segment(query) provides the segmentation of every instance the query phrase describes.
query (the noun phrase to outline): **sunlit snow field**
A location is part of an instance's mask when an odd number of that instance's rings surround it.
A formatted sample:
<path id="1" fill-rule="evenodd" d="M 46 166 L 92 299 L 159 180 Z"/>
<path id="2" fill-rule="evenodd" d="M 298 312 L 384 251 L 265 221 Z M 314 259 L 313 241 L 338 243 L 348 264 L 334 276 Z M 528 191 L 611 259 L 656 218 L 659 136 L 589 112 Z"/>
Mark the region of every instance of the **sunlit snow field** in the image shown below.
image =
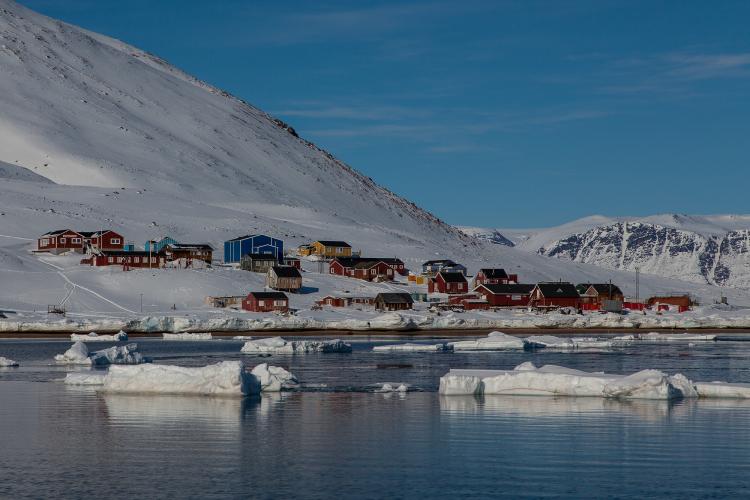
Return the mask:
<path id="1" fill-rule="evenodd" d="M 533 352 L 377 353 L 371 347 L 394 342 L 383 337 L 354 337 L 352 353 L 260 356 L 239 354 L 244 342 L 226 339 L 196 342 L 132 339 L 154 363 L 200 366 L 220 361 L 243 359 L 248 367 L 265 362 L 291 370 L 303 385 L 297 391 L 243 398 L 116 395 L 63 385 L 60 381 L 68 372 L 90 369 L 53 365 L 52 358 L 72 345 L 66 340 L 0 340 L 0 355 L 19 361 L 20 368 L 0 369 L 0 496 L 9 498 L 65 496 L 151 497 L 200 498 L 222 497 L 299 498 L 410 498 L 418 490 L 421 498 L 498 497 L 645 498 L 659 495 L 677 498 L 745 496 L 750 490 L 750 443 L 745 439 L 750 421 L 750 400 L 631 401 L 588 398 L 438 396 L 438 379 L 451 368 L 511 369 L 522 362 L 561 365 L 587 371 L 630 373 L 649 367 L 695 379 L 750 382 L 750 342 L 706 342 L 627 345 L 597 352 Z M 385 382 L 409 385 L 407 393 L 376 393 Z M 413 338 L 398 341 L 431 343 L 437 339 Z M 101 341 L 96 349 L 115 345 Z"/>

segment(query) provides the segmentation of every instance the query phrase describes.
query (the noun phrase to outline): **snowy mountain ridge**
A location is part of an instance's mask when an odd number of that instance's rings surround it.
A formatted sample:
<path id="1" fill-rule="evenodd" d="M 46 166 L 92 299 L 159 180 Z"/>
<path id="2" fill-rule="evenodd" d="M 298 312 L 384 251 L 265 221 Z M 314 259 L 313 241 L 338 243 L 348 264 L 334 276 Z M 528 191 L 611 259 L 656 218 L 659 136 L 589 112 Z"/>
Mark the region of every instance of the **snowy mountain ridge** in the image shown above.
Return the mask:
<path id="1" fill-rule="evenodd" d="M 515 243 L 517 249 L 559 259 L 591 264 L 605 268 L 632 271 L 636 269 L 652 274 L 694 282 L 746 289 L 750 287 L 750 215 L 704 215 L 660 214 L 639 218 L 593 216 L 577 220 L 557 227 L 538 230 L 494 230 Z"/>

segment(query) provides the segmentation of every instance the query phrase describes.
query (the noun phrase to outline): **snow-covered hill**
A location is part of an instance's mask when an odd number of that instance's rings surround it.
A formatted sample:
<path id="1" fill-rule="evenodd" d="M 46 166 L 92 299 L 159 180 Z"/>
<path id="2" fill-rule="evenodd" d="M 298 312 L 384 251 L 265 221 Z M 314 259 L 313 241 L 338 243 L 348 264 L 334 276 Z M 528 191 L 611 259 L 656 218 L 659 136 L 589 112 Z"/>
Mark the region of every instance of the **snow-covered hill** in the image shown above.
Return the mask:
<path id="1" fill-rule="evenodd" d="M 34 313 L 62 300 L 73 314 L 104 317 L 139 312 L 142 294 L 150 314 L 172 314 L 171 308 L 213 315 L 203 304 L 204 296 L 243 293 L 262 286 L 262 279 L 250 273 L 220 269 L 197 272 L 97 269 L 80 266 L 75 259 L 39 257 L 29 253 L 39 235 L 52 229 L 71 228 L 90 231 L 109 226 L 140 247 L 148 239 L 169 235 L 186 242 L 207 242 L 219 249 L 225 239 L 256 232 L 281 237 L 288 248 L 315 239 L 345 239 L 366 256 L 400 256 L 412 270 L 428 258 L 449 257 L 465 263 L 473 273 L 481 266 L 504 267 L 528 282 L 558 278 L 577 282 L 614 280 L 629 294 L 634 294 L 633 273 L 555 259 L 472 237 L 448 225 L 297 136 L 293 129 L 254 107 L 188 75 L 153 56 L 122 43 L 40 15 L 8 0 L 0 1 L 0 308 Z M 641 294 L 687 291 L 709 304 L 723 293 L 716 287 L 643 274 Z M 322 293 L 360 289 L 362 282 L 310 274 L 304 280 L 320 293 L 293 297 L 293 307 L 309 307 Z M 750 305 L 750 295 L 740 292 L 729 294 L 733 303 Z"/>
<path id="2" fill-rule="evenodd" d="M 514 242 L 518 249 L 560 259 L 592 264 L 606 268 L 633 271 L 638 268 L 643 272 L 699 283 L 708 283 L 727 287 L 750 288 L 750 215 L 736 215 L 693 216 L 677 214 L 663 214 L 638 218 L 609 218 L 601 216 L 588 217 L 558 227 L 539 230 L 495 230 Z"/>

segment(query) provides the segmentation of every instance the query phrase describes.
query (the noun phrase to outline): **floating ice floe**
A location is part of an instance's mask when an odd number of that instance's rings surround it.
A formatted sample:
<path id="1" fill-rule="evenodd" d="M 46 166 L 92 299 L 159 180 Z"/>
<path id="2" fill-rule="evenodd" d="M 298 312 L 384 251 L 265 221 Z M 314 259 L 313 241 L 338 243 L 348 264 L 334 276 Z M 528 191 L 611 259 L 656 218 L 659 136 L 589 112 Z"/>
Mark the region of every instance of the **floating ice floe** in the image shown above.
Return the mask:
<path id="1" fill-rule="evenodd" d="M 384 383 L 382 384 L 378 384 L 374 392 L 381 393 L 394 393 L 392 392 L 401 393 L 405 393 L 409 391 L 410 386 L 405 383 Z"/>
<path id="2" fill-rule="evenodd" d="M 538 368 L 529 361 L 511 370 L 451 370 L 440 379 L 440 393 L 444 395 L 469 395 L 474 394 L 497 395 L 550 396 L 580 396 L 631 399 L 653 399 L 664 400 L 701 397 L 710 398 L 750 398 L 750 384 L 733 384 L 722 382 L 692 382 L 681 374 L 668 375 L 658 370 L 649 369 L 628 375 L 606 374 L 602 372 L 593 373 L 552 365 L 548 365 Z"/>
<path id="3" fill-rule="evenodd" d="M 453 351 L 452 347 L 445 343 L 437 344 L 421 344 L 407 343 L 405 344 L 398 344 L 374 346 L 372 350 L 375 352 L 440 352 Z"/>
<path id="4" fill-rule="evenodd" d="M 260 390 L 263 392 L 279 392 L 283 389 L 289 389 L 297 387 L 299 384 L 297 378 L 291 373 L 283 368 L 275 366 L 269 366 L 266 362 L 255 367 L 251 372 L 260 384 Z"/>
<path id="5" fill-rule="evenodd" d="M 81 334 L 71 334 L 71 341 L 75 342 L 79 341 L 88 342 L 106 342 L 127 341 L 128 337 L 127 333 L 122 330 L 116 334 L 112 335 L 100 335 L 95 332 L 91 332 L 85 335 Z"/>
<path id="6" fill-rule="evenodd" d="M 182 333 L 163 333 L 163 340 L 184 341 L 195 341 L 212 340 L 212 333 L 190 333 L 184 332 Z"/>
<path id="7" fill-rule="evenodd" d="M 13 360 L 4 357 L 0 357 L 0 368 L 16 367 L 20 366 L 18 365 L 20 364 Z"/>
<path id="8" fill-rule="evenodd" d="M 86 386 L 102 386 L 107 373 L 99 371 L 89 371 L 87 372 L 74 372 L 66 374 L 64 381 L 65 385 Z"/>
<path id="9" fill-rule="evenodd" d="M 651 332 L 643 334 L 637 333 L 612 338 L 613 343 L 649 342 L 669 342 L 682 341 L 686 342 L 705 341 L 716 341 L 716 334 L 701 334 L 679 333 L 668 333 Z"/>
<path id="10" fill-rule="evenodd" d="M 232 340 L 237 340 L 248 341 L 253 340 L 254 337 L 250 336 L 234 336 L 233 335 Z"/>
<path id="11" fill-rule="evenodd" d="M 242 353 L 251 354 L 295 354 L 319 352 L 324 353 L 345 353 L 352 351 L 351 345 L 344 342 L 338 339 L 332 340 L 324 340 L 320 341 L 316 340 L 288 341 L 280 337 L 274 337 L 248 341 L 245 343 L 241 350 Z"/>
<path id="12" fill-rule="evenodd" d="M 446 344 L 451 347 L 455 351 L 483 351 L 506 350 L 515 350 L 524 349 L 525 343 L 523 339 L 500 332 L 491 332 L 487 337 L 474 340 L 457 341 Z"/>
<path id="13" fill-rule="evenodd" d="M 526 349 L 543 348 L 553 350 L 575 350 L 598 349 L 606 349 L 612 347 L 612 342 L 591 337 L 559 337 L 548 335 L 530 336 L 524 340 Z"/>
<path id="14" fill-rule="evenodd" d="M 87 347 L 83 341 L 77 341 L 65 353 L 56 355 L 55 358 L 56 363 L 75 365 L 97 365 L 99 366 L 113 364 L 140 364 L 150 361 L 138 351 L 138 344 L 129 344 L 122 346 L 116 346 L 106 349 L 90 353 Z"/>
<path id="15" fill-rule="evenodd" d="M 238 361 L 225 361 L 215 364 L 202 367 L 186 367 L 170 365 L 140 365 L 130 366 L 114 365 L 110 367 L 102 385 L 102 391 L 113 393 L 173 394 L 207 395 L 214 396 L 240 396 L 259 393 L 260 385 L 254 376 L 245 371 L 243 364 Z"/>

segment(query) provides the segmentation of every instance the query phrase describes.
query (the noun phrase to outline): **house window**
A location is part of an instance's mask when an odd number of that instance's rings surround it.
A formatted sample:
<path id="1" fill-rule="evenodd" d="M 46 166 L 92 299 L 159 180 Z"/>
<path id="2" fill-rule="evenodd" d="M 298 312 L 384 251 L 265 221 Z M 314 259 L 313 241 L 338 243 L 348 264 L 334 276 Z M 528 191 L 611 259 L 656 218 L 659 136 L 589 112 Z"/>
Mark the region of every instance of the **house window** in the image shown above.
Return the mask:
<path id="1" fill-rule="evenodd" d="M 372 275 L 376 275 L 377 271 L 377 270 L 373 268 L 373 269 L 370 270 L 370 274 Z"/>
<path id="2" fill-rule="evenodd" d="M 258 306 L 262 307 L 265 306 L 265 301 L 263 300 L 259 300 L 258 302 Z"/>
<path id="3" fill-rule="evenodd" d="M 81 238 L 72 238 L 72 243 L 76 244 L 80 244 L 81 242 Z"/>
<path id="4" fill-rule="evenodd" d="M 393 270 L 390 268 L 388 268 L 387 271 L 387 275 L 390 276 L 393 274 Z"/>
<path id="5" fill-rule="evenodd" d="M 285 301 L 283 300 L 275 300 L 274 302 L 274 306 L 282 307 L 285 306 Z"/>
<path id="6" fill-rule="evenodd" d="M 62 237 L 64 238 L 60 238 L 60 242 L 61 244 L 65 244 L 66 242 L 66 238 Z"/>
<path id="7" fill-rule="evenodd" d="M 140 263 L 140 258 L 138 257 L 134 257 L 133 260 L 134 263 Z"/>
<path id="8" fill-rule="evenodd" d="M 110 243 L 114 245 L 116 244 L 120 244 L 121 242 L 122 241 L 118 238 L 112 238 L 110 241 Z"/>
<path id="9" fill-rule="evenodd" d="M 339 253 L 343 253 L 344 249 L 342 247 L 338 247 L 337 249 L 336 247 L 336 252 Z"/>
<path id="10" fill-rule="evenodd" d="M 108 261 L 109 263 L 113 263 L 114 261 L 113 257 L 108 257 Z"/>
<path id="11" fill-rule="evenodd" d="M 329 271 L 331 274 L 335 274 L 334 268 L 331 267 L 329 270 Z"/>
<path id="12" fill-rule="evenodd" d="M 49 239 L 45 238 L 41 239 L 41 245 L 43 246 L 47 246 L 49 243 Z"/>

